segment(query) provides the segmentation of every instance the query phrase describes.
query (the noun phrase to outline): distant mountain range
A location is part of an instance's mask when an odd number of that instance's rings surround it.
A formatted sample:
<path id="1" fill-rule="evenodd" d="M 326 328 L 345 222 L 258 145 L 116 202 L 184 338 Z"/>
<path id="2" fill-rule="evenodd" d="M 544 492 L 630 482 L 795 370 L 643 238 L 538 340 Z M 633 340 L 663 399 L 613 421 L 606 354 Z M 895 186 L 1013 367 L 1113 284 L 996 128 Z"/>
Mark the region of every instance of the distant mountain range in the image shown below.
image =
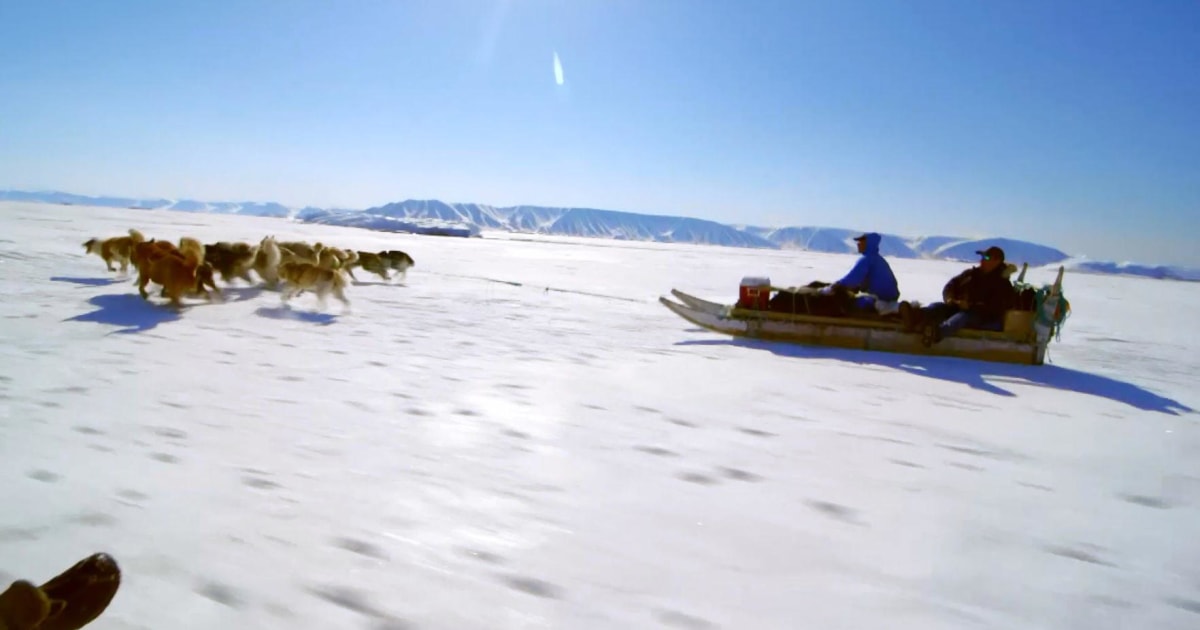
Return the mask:
<path id="1" fill-rule="evenodd" d="M 237 214 L 386 231 L 468 237 L 478 236 L 487 230 L 639 241 L 704 244 L 737 247 L 800 250 L 851 254 L 856 251 L 853 239 L 861 230 L 815 226 L 772 228 L 746 225 L 729 225 L 700 219 L 596 209 L 529 206 L 500 207 L 469 203 L 448 203 L 436 200 L 408 200 L 360 210 L 287 207 L 275 202 L 209 202 L 192 200 L 142 199 L 103 196 L 96 197 L 57 192 L 0 191 L 0 200 L 207 213 Z M 995 244 L 1003 248 L 1009 261 L 1034 267 L 1062 264 L 1077 272 L 1131 275 L 1163 279 L 1200 281 L 1200 269 L 1108 262 L 1075 258 L 1051 246 L 1007 238 L 974 239 L 952 236 L 908 237 L 882 233 L 881 253 L 890 258 L 919 258 L 964 261 L 977 261 L 976 251 Z"/>

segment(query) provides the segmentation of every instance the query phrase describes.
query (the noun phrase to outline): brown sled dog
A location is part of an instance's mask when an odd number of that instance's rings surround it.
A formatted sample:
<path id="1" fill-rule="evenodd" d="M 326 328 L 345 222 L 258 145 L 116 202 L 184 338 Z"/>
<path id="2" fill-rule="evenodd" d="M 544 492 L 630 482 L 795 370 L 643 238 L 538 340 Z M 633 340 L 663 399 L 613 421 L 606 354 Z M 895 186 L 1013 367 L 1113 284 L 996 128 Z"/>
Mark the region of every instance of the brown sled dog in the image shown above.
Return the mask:
<path id="1" fill-rule="evenodd" d="M 212 301 L 212 295 L 207 291 L 206 286 L 210 288 L 220 297 L 221 292 L 215 283 L 214 268 L 207 258 L 205 246 L 196 239 L 189 237 L 181 237 L 178 250 L 186 255 L 191 252 L 197 259 L 196 280 L 195 286 L 188 293 L 196 295 L 203 295 L 207 300 Z"/>
<path id="2" fill-rule="evenodd" d="M 204 248 L 204 260 L 212 265 L 213 270 L 220 274 L 224 282 L 231 283 L 236 277 L 245 280 L 247 284 L 254 284 L 249 271 L 254 267 L 257 251 L 255 246 L 242 242 L 221 242 L 206 244 Z"/>
<path id="3" fill-rule="evenodd" d="M 131 259 L 132 251 L 134 246 L 145 241 L 144 235 L 135 229 L 129 229 L 129 236 L 114 237 L 105 239 L 91 238 L 83 243 L 86 254 L 96 254 L 104 260 L 109 271 L 117 271 L 113 267 L 113 261 L 120 263 L 120 273 L 126 273 Z"/>
<path id="4" fill-rule="evenodd" d="M 174 252 L 178 253 L 178 249 L 174 244 L 169 241 L 165 241 L 154 239 L 138 243 L 133 246 L 130 256 L 130 260 L 139 273 L 144 265 L 164 255 Z"/>
<path id="5" fill-rule="evenodd" d="M 211 302 L 212 298 L 205 286 L 211 288 L 220 297 L 220 289 L 216 286 L 213 267 L 205 260 L 205 249 L 197 240 L 189 237 L 181 237 L 179 247 L 168 241 L 162 241 L 154 239 L 135 245 L 130 259 L 138 271 L 139 277 L 135 282 L 139 287 L 139 291 L 146 298 L 144 277 L 153 280 L 151 276 L 153 265 L 163 257 L 171 255 L 187 259 L 185 254 L 191 253 L 198 262 L 195 273 L 195 286 L 183 291 L 183 295 L 202 295 Z M 170 293 L 164 284 L 160 297 L 169 297 Z"/>
<path id="6" fill-rule="evenodd" d="M 172 305 L 181 306 L 181 298 L 192 293 L 201 293 L 211 300 L 211 296 L 204 287 L 205 280 L 216 289 L 212 281 L 212 267 L 203 261 L 203 248 L 196 240 L 184 237 L 181 241 L 181 248 L 155 247 L 157 248 L 144 247 L 139 250 L 139 271 L 138 286 L 139 294 L 146 300 L 149 296 L 144 287 L 151 281 L 163 287 L 162 294 L 170 299 Z"/>
<path id="7" fill-rule="evenodd" d="M 288 284 L 281 299 L 285 302 L 305 291 L 310 290 L 316 293 L 319 301 L 324 304 L 327 295 L 332 294 L 347 307 L 350 303 L 343 293 L 347 281 L 340 271 L 321 268 L 311 263 L 299 262 L 286 262 L 279 265 L 278 270 L 279 278 Z"/>

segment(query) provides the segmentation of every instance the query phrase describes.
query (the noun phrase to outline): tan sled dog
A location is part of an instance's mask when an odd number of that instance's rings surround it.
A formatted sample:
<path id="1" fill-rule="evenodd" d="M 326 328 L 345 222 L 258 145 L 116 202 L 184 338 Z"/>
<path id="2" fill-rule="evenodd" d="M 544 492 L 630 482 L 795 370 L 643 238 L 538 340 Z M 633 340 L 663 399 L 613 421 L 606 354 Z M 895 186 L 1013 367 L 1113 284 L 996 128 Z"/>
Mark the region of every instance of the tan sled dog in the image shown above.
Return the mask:
<path id="1" fill-rule="evenodd" d="M 315 264 L 319 264 L 321 252 L 324 248 L 323 244 L 319 242 L 312 244 L 301 241 L 281 241 L 277 243 L 281 253 L 281 262 L 303 262 Z"/>
<path id="2" fill-rule="evenodd" d="M 267 287 L 273 288 L 279 283 L 278 267 L 281 262 L 282 254 L 274 236 L 266 236 L 260 242 L 256 250 L 255 258 L 251 267 L 264 282 Z"/>
<path id="3" fill-rule="evenodd" d="M 285 302 L 307 290 L 313 291 L 323 306 L 327 295 L 332 294 L 348 308 L 350 304 L 343 292 L 347 281 L 340 271 L 321 268 L 314 264 L 302 262 L 287 262 L 279 265 L 278 270 L 279 278 L 288 284 L 281 299 Z"/>
<path id="4" fill-rule="evenodd" d="M 104 260 L 109 271 L 117 271 L 113 267 L 113 261 L 120 263 L 120 273 L 126 273 L 130 262 L 134 245 L 145 241 L 144 235 L 135 229 L 129 229 L 129 236 L 115 237 L 104 239 L 92 238 L 84 242 L 83 246 L 87 254 L 96 254 Z"/>

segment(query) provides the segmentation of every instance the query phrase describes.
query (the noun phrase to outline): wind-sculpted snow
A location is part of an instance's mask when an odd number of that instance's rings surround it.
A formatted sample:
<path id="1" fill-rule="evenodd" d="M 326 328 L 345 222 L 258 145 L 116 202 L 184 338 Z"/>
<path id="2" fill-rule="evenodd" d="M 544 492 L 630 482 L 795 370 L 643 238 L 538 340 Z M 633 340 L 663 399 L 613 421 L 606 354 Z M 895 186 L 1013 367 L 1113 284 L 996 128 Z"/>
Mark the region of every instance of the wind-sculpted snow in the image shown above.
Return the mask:
<path id="1" fill-rule="evenodd" d="M 781 286 L 839 277 L 853 263 L 846 255 L 504 233 L 450 240 L 258 217 L 2 202 L 0 211 L 0 506 L 0 580 L 45 579 L 96 549 L 112 554 L 124 573 L 120 592 L 88 630 L 200 628 L 329 629 L 622 628 L 706 629 L 885 628 L 890 630 L 1143 628 L 1190 630 L 1200 621 L 1200 538 L 1192 535 L 1200 508 L 1199 342 L 1188 334 L 1200 303 L 1200 285 L 1067 273 L 1064 287 L 1074 309 L 1043 367 L 737 340 L 696 329 L 655 302 L 673 287 L 707 298 L 733 302 L 743 275 L 765 275 Z M 417 262 L 400 284 L 361 273 L 346 289 L 350 310 L 305 293 L 289 301 L 260 282 L 221 284 L 223 302 L 189 298 L 179 310 L 139 296 L 131 281 L 79 247 L 89 237 L 120 236 L 134 226 L 149 238 L 257 241 L 266 235 L 365 251 L 404 250 Z M 899 258 L 891 261 L 907 298 L 929 300 L 963 263 Z M 1028 279 L 1039 285 L 1053 279 L 1053 268 L 1036 268 Z"/>

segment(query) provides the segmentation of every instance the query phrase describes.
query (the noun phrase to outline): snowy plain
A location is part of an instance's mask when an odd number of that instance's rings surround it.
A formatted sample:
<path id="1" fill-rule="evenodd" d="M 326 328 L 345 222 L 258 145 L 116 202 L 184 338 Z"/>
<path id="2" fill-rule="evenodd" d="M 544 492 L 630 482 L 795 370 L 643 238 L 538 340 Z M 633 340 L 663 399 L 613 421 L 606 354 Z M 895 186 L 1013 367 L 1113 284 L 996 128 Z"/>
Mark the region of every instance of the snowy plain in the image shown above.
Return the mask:
<path id="1" fill-rule="evenodd" d="M 1200 357 L 1196 320 L 1200 284 L 1068 273 L 1064 288 L 1074 310 L 1045 366 L 1035 367 L 738 341 L 696 329 L 655 303 L 672 288 L 732 302 L 741 276 L 768 275 L 777 286 L 835 279 L 854 262 L 848 255 L 487 233 L 471 239 L 381 233 L 268 218 L 4 202 L 0 208 L 0 581 L 44 580 L 95 550 L 111 552 L 125 573 L 121 591 L 91 629 L 362 628 L 367 630 L 497 628 L 648 628 L 703 629 L 1200 628 Z M 417 261 L 403 285 L 364 274 L 347 290 L 351 309 L 304 294 L 284 308 L 277 292 L 243 284 L 224 286 L 225 302 L 190 301 L 181 311 L 138 297 L 132 278 L 110 273 L 80 245 L 86 238 L 122 235 L 133 226 L 152 238 L 256 241 L 268 234 L 366 250 L 403 249 Z M 904 298 L 929 301 L 964 264 L 893 259 Z M 1037 269 L 1030 278 L 1047 283 L 1053 271 Z"/>

